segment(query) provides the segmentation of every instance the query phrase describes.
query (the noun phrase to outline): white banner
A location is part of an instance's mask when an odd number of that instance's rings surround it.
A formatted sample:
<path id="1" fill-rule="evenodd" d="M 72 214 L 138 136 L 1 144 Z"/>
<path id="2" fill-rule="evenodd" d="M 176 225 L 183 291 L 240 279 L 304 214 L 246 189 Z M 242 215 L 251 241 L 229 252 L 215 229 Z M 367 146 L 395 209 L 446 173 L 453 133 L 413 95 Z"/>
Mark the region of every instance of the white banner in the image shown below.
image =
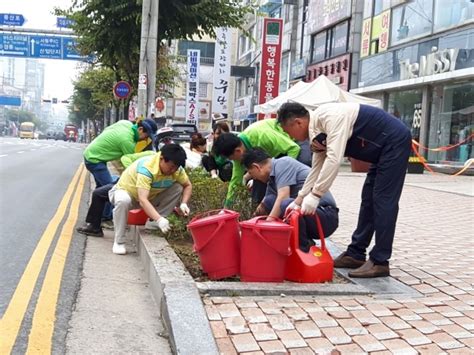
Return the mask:
<path id="1" fill-rule="evenodd" d="M 187 52 L 187 68 L 188 72 L 186 90 L 186 107 L 185 116 L 186 122 L 191 123 L 198 125 L 199 109 L 199 78 L 200 56 L 200 50 L 188 49 Z"/>
<path id="2" fill-rule="evenodd" d="M 216 33 L 216 40 L 214 64 L 213 89 L 212 100 L 212 113 L 228 114 L 228 103 L 229 93 L 231 50 L 231 30 L 228 28 L 217 28 Z"/>

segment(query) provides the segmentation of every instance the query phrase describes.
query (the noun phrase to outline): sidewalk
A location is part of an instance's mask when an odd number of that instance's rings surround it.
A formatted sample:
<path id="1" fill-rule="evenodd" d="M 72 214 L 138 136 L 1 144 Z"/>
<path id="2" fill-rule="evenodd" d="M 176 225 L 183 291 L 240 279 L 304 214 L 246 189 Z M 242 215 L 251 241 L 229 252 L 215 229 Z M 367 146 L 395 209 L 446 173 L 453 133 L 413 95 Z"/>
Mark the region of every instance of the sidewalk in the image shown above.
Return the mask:
<path id="1" fill-rule="evenodd" d="M 205 297 L 204 301 L 213 333 L 220 351 L 225 354 L 245 353 L 340 354 L 474 354 L 474 243 L 473 238 L 474 202 L 474 177 L 454 177 L 443 175 L 425 175 L 408 175 L 400 204 L 400 210 L 391 263 L 391 275 L 424 295 L 418 298 L 402 296 L 387 298 L 374 296 L 302 297 Z M 332 190 L 340 209 L 340 227 L 331 239 L 343 250 L 350 241 L 350 237 L 357 221 L 361 190 L 365 175 L 341 172 L 337 178 Z"/>
<path id="2" fill-rule="evenodd" d="M 74 310 L 70 321 L 66 343 L 67 354 L 171 354 L 167 335 L 162 323 L 160 311 L 153 298 L 140 260 L 135 252 L 122 256 L 112 254 L 113 231 L 104 230 L 105 238 L 87 237 L 81 283 Z M 132 241 L 126 242 L 130 249 Z"/>

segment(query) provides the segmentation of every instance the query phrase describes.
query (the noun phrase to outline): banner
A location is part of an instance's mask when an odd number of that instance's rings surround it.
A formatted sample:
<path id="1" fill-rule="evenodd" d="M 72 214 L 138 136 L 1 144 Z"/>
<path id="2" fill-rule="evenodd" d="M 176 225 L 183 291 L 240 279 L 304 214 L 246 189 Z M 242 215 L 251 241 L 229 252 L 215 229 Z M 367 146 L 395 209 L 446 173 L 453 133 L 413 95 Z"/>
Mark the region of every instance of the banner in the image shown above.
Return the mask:
<path id="1" fill-rule="evenodd" d="M 229 83 L 230 79 L 231 57 L 231 31 L 227 28 L 217 28 L 216 33 L 216 40 L 214 64 L 213 91 L 212 98 L 212 113 L 228 114 Z"/>
<path id="2" fill-rule="evenodd" d="M 284 20 L 275 18 L 264 18 L 262 50 L 262 59 L 260 76 L 259 99 L 258 103 L 262 104 L 278 96 L 279 92 L 279 81 L 280 73 L 283 21 Z"/>
<path id="3" fill-rule="evenodd" d="M 189 123 L 198 124 L 199 102 L 199 77 L 200 55 L 200 50 L 188 49 L 187 52 L 187 71 L 188 73 L 186 87 L 186 96 L 185 119 L 188 124 Z"/>

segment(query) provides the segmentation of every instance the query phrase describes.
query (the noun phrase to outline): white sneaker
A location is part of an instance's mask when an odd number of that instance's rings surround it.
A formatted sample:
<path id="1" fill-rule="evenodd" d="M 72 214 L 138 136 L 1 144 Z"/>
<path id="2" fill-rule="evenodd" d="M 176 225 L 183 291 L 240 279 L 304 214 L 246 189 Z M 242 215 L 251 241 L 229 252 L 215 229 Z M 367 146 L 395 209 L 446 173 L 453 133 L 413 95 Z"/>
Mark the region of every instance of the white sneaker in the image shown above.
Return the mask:
<path id="1" fill-rule="evenodd" d="M 125 255 L 127 251 L 126 252 L 125 244 L 119 244 L 114 242 L 113 247 L 113 253 L 116 254 L 121 255 Z"/>

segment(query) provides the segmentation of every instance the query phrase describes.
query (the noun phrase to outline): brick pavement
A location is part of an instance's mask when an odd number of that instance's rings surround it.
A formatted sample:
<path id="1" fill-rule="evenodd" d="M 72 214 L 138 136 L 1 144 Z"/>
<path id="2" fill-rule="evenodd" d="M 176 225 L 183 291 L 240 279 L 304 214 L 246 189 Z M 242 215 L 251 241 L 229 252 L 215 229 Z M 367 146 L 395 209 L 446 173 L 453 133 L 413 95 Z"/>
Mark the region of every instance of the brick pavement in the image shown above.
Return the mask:
<path id="1" fill-rule="evenodd" d="M 474 354 L 474 247 L 472 222 L 474 218 L 474 197 L 410 186 L 410 183 L 427 184 L 428 188 L 436 188 L 436 184 L 464 184 L 472 195 L 473 178 L 460 177 L 456 178 L 443 175 L 430 176 L 426 174 L 421 176 L 409 175 L 400 203 L 400 209 L 391 268 L 392 276 L 419 291 L 423 296 L 419 298 L 399 296 L 390 299 L 373 296 L 306 297 L 302 296 L 284 297 L 205 297 L 204 301 L 215 338 L 221 352 L 225 354 L 245 353 L 250 354 L 277 353 L 302 354 L 365 354 Z M 345 247 L 356 224 L 361 188 L 364 178 L 363 174 L 340 173 L 332 189 L 340 208 L 340 228 L 331 238 L 341 248 Z"/>

